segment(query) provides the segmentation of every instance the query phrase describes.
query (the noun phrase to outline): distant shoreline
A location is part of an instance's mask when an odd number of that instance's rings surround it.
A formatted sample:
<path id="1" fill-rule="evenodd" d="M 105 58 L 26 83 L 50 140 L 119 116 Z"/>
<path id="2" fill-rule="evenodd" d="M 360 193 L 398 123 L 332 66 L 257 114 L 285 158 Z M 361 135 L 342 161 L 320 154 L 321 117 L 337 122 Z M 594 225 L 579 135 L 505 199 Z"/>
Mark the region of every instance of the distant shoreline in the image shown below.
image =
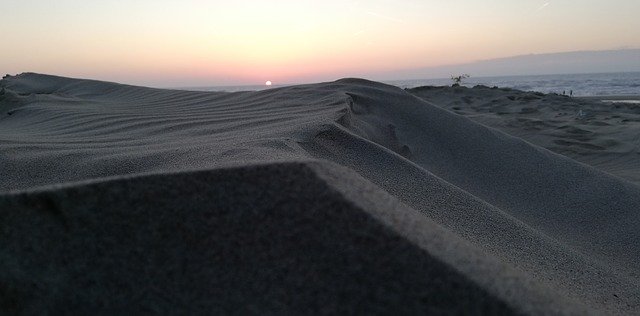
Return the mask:
<path id="1" fill-rule="evenodd" d="M 640 95 L 601 95 L 597 96 L 581 96 L 576 98 L 588 100 L 596 100 L 607 103 L 623 103 L 636 104 L 640 104 Z"/>

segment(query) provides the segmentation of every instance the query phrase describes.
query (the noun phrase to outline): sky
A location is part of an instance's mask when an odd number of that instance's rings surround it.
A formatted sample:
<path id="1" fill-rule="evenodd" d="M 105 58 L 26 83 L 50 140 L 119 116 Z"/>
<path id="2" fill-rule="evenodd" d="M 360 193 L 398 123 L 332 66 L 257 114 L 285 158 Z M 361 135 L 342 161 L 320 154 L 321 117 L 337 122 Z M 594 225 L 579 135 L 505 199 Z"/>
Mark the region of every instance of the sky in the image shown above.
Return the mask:
<path id="1" fill-rule="evenodd" d="M 640 48 L 640 0 L 382 0 L 360 1 L 332 0 L 315 1 L 299 0 L 222 1 L 188 0 L 175 1 L 163 0 L 3 0 L 0 4 L 0 72 L 13 74 L 27 71 L 162 87 L 262 84 L 268 80 L 275 84 L 323 81 L 347 77 L 374 77 L 397 70 L 457 64 L 523 54 L 589 50 Z"/>

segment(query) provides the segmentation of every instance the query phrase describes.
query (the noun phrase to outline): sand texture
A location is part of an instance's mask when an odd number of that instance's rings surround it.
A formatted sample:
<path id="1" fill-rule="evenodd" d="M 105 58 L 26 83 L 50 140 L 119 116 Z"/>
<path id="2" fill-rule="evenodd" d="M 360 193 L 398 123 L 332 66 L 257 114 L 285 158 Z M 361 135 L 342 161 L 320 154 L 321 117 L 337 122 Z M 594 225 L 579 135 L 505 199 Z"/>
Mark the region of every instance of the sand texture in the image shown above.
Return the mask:
<path id="1" fill-rule="evenodd" d="M 493 89 L 482 86 L 477 86 L 471 89 L 463 87 L 423 87 L 407 90 L 411 93 L 433 104 L 467 117 L 484 125 L 489 126 L 555 152 L 592 166 L 640 185 L 640 103 L 635 103 L 639 96 L 612 96 L 573 98 L 555 94 L 545 94 L 508 89 Z M 608 101 L 602 103 L 600 99 Z M 628 102 L 615 102 L 620 100 Z"/>
<path id="2" fill-rule="evenodd" d="M 61 313 L 258 314 L 576 314 L 639 314 L 640 306 L 640 194 L 634 107 L 606 106 L 596 101 L 489 88 L 421 88 L 408 91 L 359 78 L 251 92 L 222 93 L 164 90 L 28 73 L 0 80 L 0 298 L 0 311 L 21 314 Z M 572 114 L 576 108 L 586 109 L 586 114 Z"/>

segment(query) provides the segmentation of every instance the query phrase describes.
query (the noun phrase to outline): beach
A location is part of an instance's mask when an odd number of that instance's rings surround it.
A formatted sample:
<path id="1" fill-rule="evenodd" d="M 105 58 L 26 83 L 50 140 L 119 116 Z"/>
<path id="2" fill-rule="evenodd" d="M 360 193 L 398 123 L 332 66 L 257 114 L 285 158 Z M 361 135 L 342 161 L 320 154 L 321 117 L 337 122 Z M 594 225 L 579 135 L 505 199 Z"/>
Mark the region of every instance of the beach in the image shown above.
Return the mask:
<path id="1" fill-rule="evenodd" d="M 0 80 L 0 237 L 0 309 L 16 313 L 87 313 L 98 310 L 114 313 L 264 314 L 415 313 L 462 314 L 474 311 L 483 314 L 638 314 L 640 310 L 640 152 L 636 138 L 640 129 L 639 104 L 601 101 L 617 99 L 580 98 L 492 87 L 423 87 L 404 89 L 373 81 L 353 79 L 242 92 L 214 92 L 159 89 L 30 73 L 25 73 Z"/>

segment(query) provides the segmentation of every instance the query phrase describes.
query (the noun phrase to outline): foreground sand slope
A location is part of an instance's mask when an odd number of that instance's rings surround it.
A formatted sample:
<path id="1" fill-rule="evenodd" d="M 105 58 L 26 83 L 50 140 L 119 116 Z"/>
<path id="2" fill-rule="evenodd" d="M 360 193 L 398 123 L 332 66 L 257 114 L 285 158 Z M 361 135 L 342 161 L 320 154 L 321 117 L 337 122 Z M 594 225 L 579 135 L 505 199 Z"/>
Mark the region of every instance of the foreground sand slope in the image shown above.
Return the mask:
<path id="1" fill-rule="evenodd" d="M 1 81 L 6 90 L 0 98 L 0 143 L 2 235 L 2 291 L 14 299 L 2 301 L 3 307 L 85 311 L 98 308 L 169 311 L 213 309 L 222 311 L 279 312 L 389 311 L 403 306 L 405 312 L 481 309 L 487 312 L 562 313 L 605 312 L 634 314 L 640 310 L 639 270 L 635 262 L 640 256 L 640 188 L 631 183 L 440 108 L 395 87 L 357 79 L 252 92 L 217 93 L 162 90 L 25 73 Z M 113 294 L 118 287 L 139 295 L 136 301 Z M 89 288 L 93 291 L 72 297 L 64 294 Z M 212 282 L 199 281 L 192 289 L 185 286 L 201 277 Z M 46 270 L 41 268 L 43 262 L 55 262 Z M 219 294 L 220 287 L 230 287 L 229 293 Z M 203 297 L 218 297 L 220 301 L 208 302 Z M 100 255 L 83 256 L 90 249 Z M 165 274 L 159 285 L 151 281 Z M 92 273 L 78 276 L 80 270 Z"/>
<path id="2" fill-rule="evenodd" d="M 4 237 L 15 243 L 2 251 L 15 260 L 4 263 L 2 271 L 4 306 L 38 314 L 43 306 L 53 313 L 89 313 L 97 307 L 109 311 L 215 313 L 386 313 L 430 313 L 475 311 L 489 314 L 567 312 L 580 312 L 579 308 L 551 294 L 499 262 L 490 258 L 348 170 L 329 164 L 309 161 L 118 178 L 2 197 L 0 201 L 3 211 Z"/>

